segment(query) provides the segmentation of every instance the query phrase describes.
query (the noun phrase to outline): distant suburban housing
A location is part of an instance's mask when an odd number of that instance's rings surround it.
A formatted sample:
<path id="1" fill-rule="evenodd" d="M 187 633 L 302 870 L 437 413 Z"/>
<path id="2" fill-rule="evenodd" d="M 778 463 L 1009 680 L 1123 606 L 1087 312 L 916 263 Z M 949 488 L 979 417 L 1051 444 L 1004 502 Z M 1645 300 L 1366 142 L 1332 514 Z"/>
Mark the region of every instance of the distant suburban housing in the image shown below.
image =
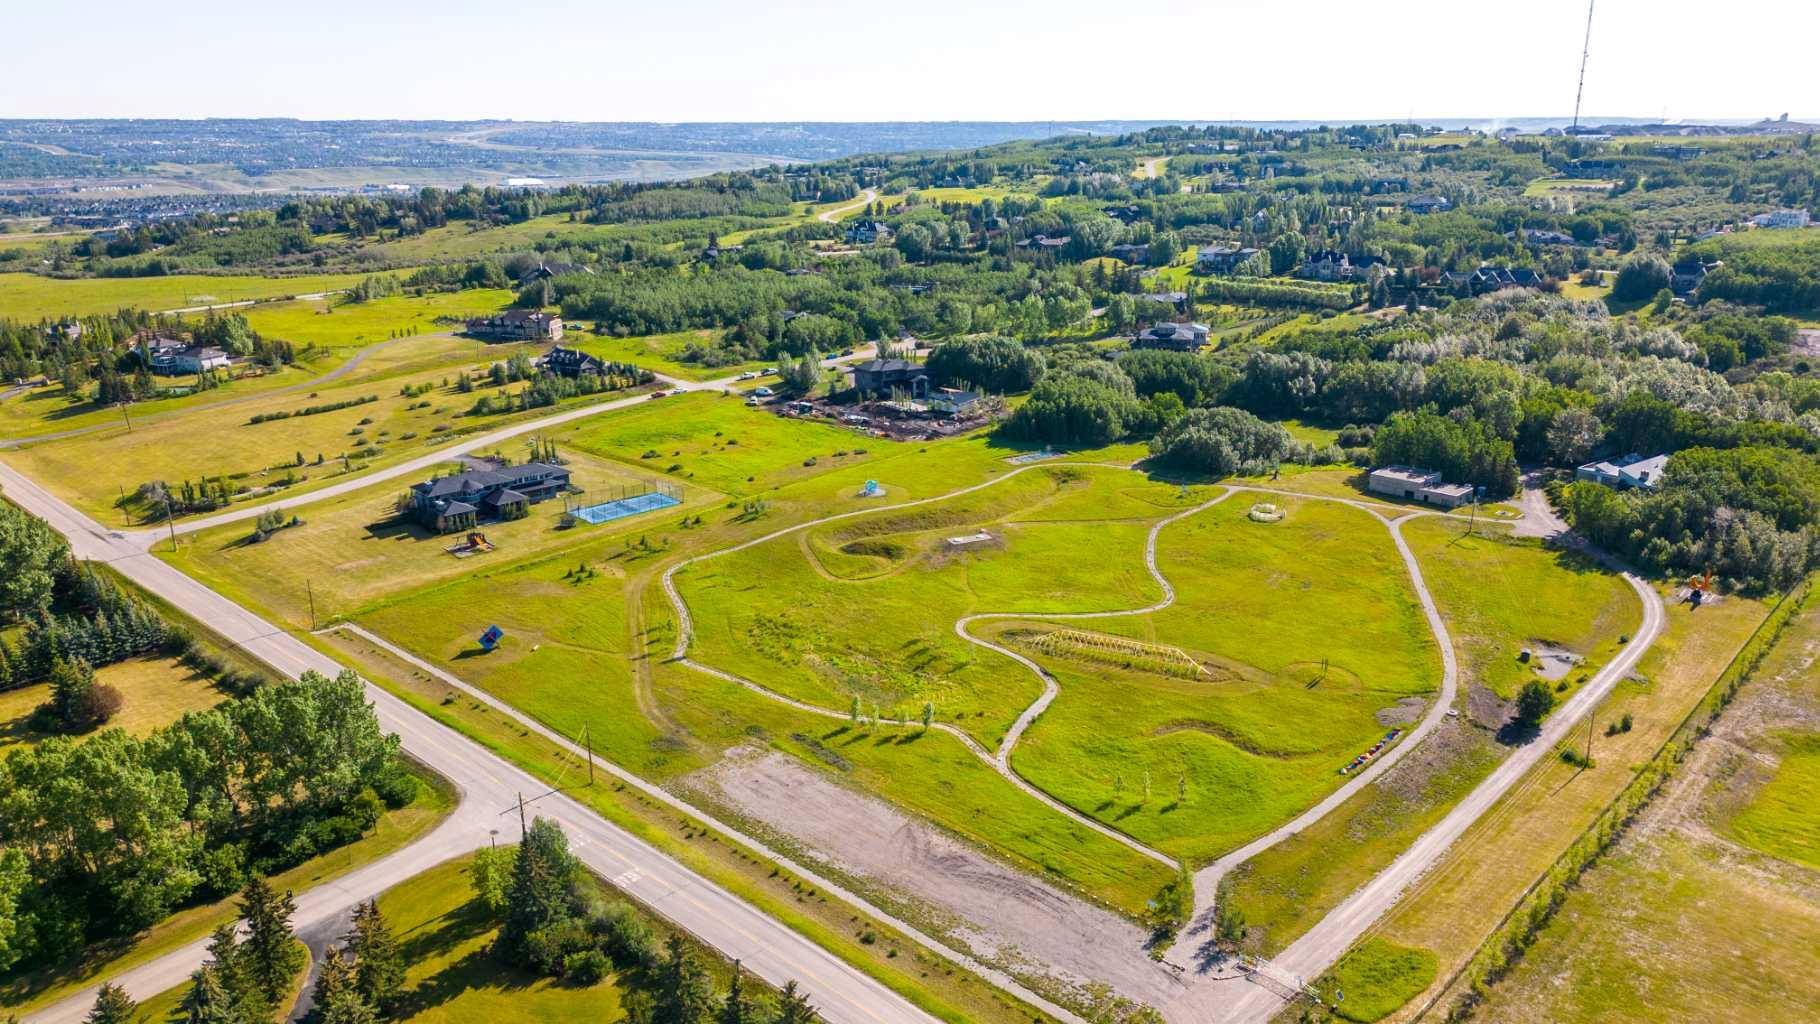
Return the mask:
<path id="1" fill-rule="evenodd" d="M 1475 490 L 1468 484 L 1445 484 L 1441 473 L 1437 471 L 1392 465 L 1373 470 L 1368 476 L 1368 489 L 1373 492 L 1450 508 L 1470 502 Z"/>
<path id="2" fill-rule="evenodd" d="M 1522 229 L 1521 234 L 1522 238 L 1526 243 L 1536 245 L 1575 245 L 1576 241 L 1572 235 L 1559 231 L 1536 229 Z"/>
<path id="3" fill-rule="evenodd" d="M 854 366 L 852 372 L 853 387 L 862 393 L 883 394 L 899 388 L 914 398 L 927 397 L 930 382 L 921 365 L 902 359 L 874 359 Z"/>
<path id="4" fill-rule="evenodd" d="M 891 228 L 883 222 L 875 220 L 861 220 L 848 227 L 845 233 L 845 239 L 848 244 L 869 244 L 883 240 L 889 240 L 893 233 Z"/>
<path id="5" fill-rule="evenodd" d="M 1804 228 L 1810 226 L 1812 218 L 1810 212 L 1804 209 L 1782 209 L 1752 217 L 1750 221 L 1760 227 L 1773 228 Z"/>
<path id="6" fill-rule="evenodd" d="M 1121 243 L 1111 247 L 1108 251 L 1110 255 L 1128 263 L 1136 264 L 1147 262 L 1149 257 L 1149 243 Z"/>
<path id="7" fill-rule="evenodd" d="M 1210 329 L 1205 325 L 1197 323 L 1164 323 L 1154 325 L 1138 333 L 1131 343 L 1135 349 L 1160 349 L 1191 352 L 1197 351 L 1207 343 Z"/>
<path id="8" fill-rule="evenodd" d="M 1425 214 L 1437 212 L 1443 212 L 1451 208 L 1451 201 L 1443 196 L 1432 194 L 1426 194 L 1413 197 L 1407 201 L 1406 206 L 1410 211 L 1419 214 Z"/>
<path id="9" fill-rule="evenodd" d="M 945 387 L 939 389 L 927 398 L 927 406 L 931 411 L 950 416 L 963 416 L 980 401 L 982 396 L 975 392 Z"/>
<path id="10" fill-rule="evenodd" d="M 710 262 L 718 261 L 721 257 L 737 255 L 743 250 L 743 246 L 737 245 L 728 245 L 715 244 L 705 247 L 700 253 L 700 258 L 705 261 Z"/>
<path id="11" fill-rule="evenodd" d="M 1044 234 L 1038 234 L 1015 243 L 1018 247 L 1027 249 L 1034 252 L 1039 251 L 1057 251 L 1066 246 L 1071 240 L 1071 236 L 1048 236 Z"/>
<path id="12" fill-rule="evenodd" d="M 1454 271 L 1444 272 L 1439 279 L 1443 288 L 1458 294 L 1480 295 L 1511 288 L 1542 288 L 1545 278 L 1531 267 L 1507 267 L 1489 264 L 1485 264 L 1471 271 Z"/>
<path id="13" fill-rule="evenodd" d="M 567 348 L 559 345 L 551 349 L 539 362 L 545 369 L 566 377 L 577 378 L 587 375 L 606 376 L 608 369 L 607 364 L 599 358 L 576 349 Z"/>
<path id="14" fill-rule="evenodd" d="M 1138 297 L 1143 300 L 1161 305 L 1167 305 L 1179 309 L 1186 305 L 1188 297 L 1185 292 L 1176 291 L 1146 293 Z"/>
<path id="15" fill-rule="evenodd" d="M 1590 481 L 1620 490 L 1634 488 L 1653 489 L 1658 486 L 1670 456 L 1664 453 L 1648 457 L 1632 453 L 1617 459 L 1591 462 L 1577 468 L 1575 476 L 1577 480 Z"/>
<path id="16" fill-rule="evenodd" d="M 426 528 L 444 533 L 473 528 L 481 519 L 509 519 L 524 516 L 530 504 L 546 500 L 570 489 L 570 472 L 562 467 L 533 461 L 520 466 L 495 469 L 472 470 L 451 476 L 441 477 L 413 485 L 411 507 L 412 516 Z"/>
<path id="17" fill-rule="evenodd" d="M 1361 257 L 1356 261 L 1343 252 L 1330 249 L 1315 251 L 1307 256 L 1298 269 L 1298 277 L 1326 281 L 1340 281 L 1351 280 L 1376 260 L 1371 257 Z"/>
<path id="18" fill-rule="evenodd" d="M 559 315 L 529 310 L 509 310 L 494 316 L 471 319 L 466 324 L 467 334 L 493 340 L 560 340 L 563 335 L 563 323 Z"/>
<path id="19" fill-rule="evenodd" d="M 1709 263 L 1696 259 L 1684 259 L 1674 264 L 1671 273 L 1670 286 L 1673 294 L 1686 295 L 1697 291 L 1707 274 L 1719 266 L 1718 262 Z"/>
<path id="20" fill-rule="evenodd" d="M 1258 255 L 1257 248 L 1217 244 L 1201 248 L 1197 255 L 1197 266 L 1203 271 L 1215 273 L 1231 273 Z"/>
<path id="21" fill-rule="evenodd" d="M 208 370 L 223 369 L 230 365 L 229 356 L 220 348 L 195 345 L 180 339 L 162 336 L 141 338 L 141 354 L 151 373 L 169 376 L 199 374 Z"/>
<path id="22" fill-rule="evenodd" d="M 528 270 L 520 276 L 519 283 L 521 287 L 564 275 L 576 273 L 593 273 L 592 269 L 583 265 L 564 262 L 540 262 L 537 266 Z"/>

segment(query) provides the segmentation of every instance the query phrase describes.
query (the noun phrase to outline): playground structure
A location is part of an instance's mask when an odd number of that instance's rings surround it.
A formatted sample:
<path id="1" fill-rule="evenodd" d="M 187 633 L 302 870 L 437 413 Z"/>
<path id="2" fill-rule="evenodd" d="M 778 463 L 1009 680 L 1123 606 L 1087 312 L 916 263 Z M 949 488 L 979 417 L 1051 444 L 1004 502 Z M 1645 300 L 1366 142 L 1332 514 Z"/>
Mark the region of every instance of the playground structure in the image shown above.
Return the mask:
<path id="1" fill-rule="evenodd" d="M 876 480 L 868 479 L 864 484 L 858 496 L 864 498 L 884 497 L 885 492 L 883 488 Z"/>
<path id="2" fill-rule="evenodd" d="M 617 497 L 584 505 L 575 504 L 565 507 L 565 513 L 584 523 L 595 525 L 682 504 L 681 487 L 657 481 L 648 481 L 638 485 L 623 486 L 617 489 Z"/>
<path id="3" fill-rule="evenodd" d="M 462 541 L 444 550 L 458 558 L 463 558 L 495 550 L 495 546 L 488 540 L 484 533 L 470 531 Z"/>
<path id="4" fill-rule="evenodd" d="M 1685 581 L 1683 599 L 1686 603 L 1698 607 L 1714 598 L 1713 583 L 1713 571 L 1709 568 L 1704 574 L 1691 576 Z"/>
<path id="5" fill-rule="evenodd" d="M 947 537 L 946 542 L 950 547 L 967 547 L 992 541 L 993 537 L 989 532 L 982 530 L 973 534 Z"/>
<path id="6" fill-rule="evenodd" d="M 1143 670 L 1184 679 L 1211 678 L 1213 673 L 1179 647 L 1151 643 L 1093 632 L 1062 628 L 1044 632 L 1019 631 L 1011 636 L 1036 650 L 1049 655 Z"/>
<path id="7" fill-rule="evenodd" d="M 1283 508 L 1273 502 L 1259 502 L 1252 505 L 1248 513 L 1248 518 L 1255 522 L 1264 523 L 1276 523 L 1281 521 L 1286 514 Z"/>

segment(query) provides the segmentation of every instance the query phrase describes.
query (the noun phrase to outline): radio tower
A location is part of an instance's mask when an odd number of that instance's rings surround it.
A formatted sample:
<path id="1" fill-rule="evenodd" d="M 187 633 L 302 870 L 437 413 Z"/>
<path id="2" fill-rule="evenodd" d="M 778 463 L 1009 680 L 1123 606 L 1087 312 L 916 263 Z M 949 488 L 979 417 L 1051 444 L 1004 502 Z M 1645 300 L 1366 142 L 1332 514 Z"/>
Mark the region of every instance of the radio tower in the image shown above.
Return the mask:
<path id="1" fill-rule="evenodd" d="M 1585 71 L 1590 51 L 1590 38 L 1595 0 L 1589 0 L 1587 21 L 1579 79 L 1576 91 L 1576 97 L 1572 127 L 1569 131 L 1577 133 L 1580 122 L 1581 103 L 1583 95 Z"/>

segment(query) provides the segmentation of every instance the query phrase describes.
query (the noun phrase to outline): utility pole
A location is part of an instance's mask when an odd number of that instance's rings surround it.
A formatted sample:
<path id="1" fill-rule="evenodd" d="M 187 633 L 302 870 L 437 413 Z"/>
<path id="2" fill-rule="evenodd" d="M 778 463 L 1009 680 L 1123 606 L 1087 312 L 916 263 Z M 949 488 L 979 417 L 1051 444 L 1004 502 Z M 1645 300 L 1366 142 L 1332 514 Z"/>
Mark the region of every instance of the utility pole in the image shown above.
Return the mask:
<path id="1" fill-rule="evenodd" d="M 1596 0 L 1589 0 L 1587 22 L 1584 39 L 1582 60 L 1577 88 L 1572 128 L 1576 130 L 1579 128 L 1581 105 L 1583 94 L 1585 72 L 1590 52 L 1590 34 L 1592 26 L 1594 7 Z"/>
<path id="2" fill-rule="evenodd" d="M 1585 756 L 1585 763 L 1586 767 L 1590 767 L 1592 763 L 1591 753 L 1593 741 L 1595 720 L 1595 716 L 1589 713 L 1588 718 L 1588 733 Z"/>
<path id="3" fill-rule="evenodd" d="M 521 792 L 517 794 L 518 804 L 518 809 L 521 826 L 521 843 L 526 838 L 528 831 L 525 819 L 524 800 Z"/>
<path id="4" fill-rule="evenodd" d="M 312 632 L 316 631 L 317 625 L 316 614 L 313 597 L 313 588 L 312 581 L 306 578 L 306 590 L 309 600 L 309 608 L 311 627 Z"/>
<path id="5" fill-rule="evenodd" d="M 170 532 L 170 537 L 171 549 L 173 553 L 178 552 L 178 545 L 174 529 L 174 521 L 172 515 L 172 510 L 170 500 L 167 493 L 164 503 L 166 513 L 167 527 Z"/>
<path id="6" fill-rule="evenodd" d="M 584 743 L 588 762 L 589 786 L 592 787 L 595 783 L 595 769 L 591 746 L 591 736 L 584 725 L 583 734 Z"/>
<path id="7" fill-rule="evenodd" d="M 123 418 L 125 422 L 126 429 L 128 433 L 132 433 L 132 427 L 130 419 L 129 403 L 122 401 L 119 405 L 123 414 Z"/>

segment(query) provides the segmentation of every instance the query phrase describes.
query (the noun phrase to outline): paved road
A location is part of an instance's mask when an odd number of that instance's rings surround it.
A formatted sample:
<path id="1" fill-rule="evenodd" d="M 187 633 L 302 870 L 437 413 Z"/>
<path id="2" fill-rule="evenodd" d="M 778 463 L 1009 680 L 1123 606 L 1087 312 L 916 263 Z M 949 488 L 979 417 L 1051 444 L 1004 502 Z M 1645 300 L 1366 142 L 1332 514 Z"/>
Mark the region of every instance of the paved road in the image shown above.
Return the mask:
<path id="1" fill-rule="evenodd" d="M 237 506 L 218 514 L 176 522 L 174 529 L 177 534 L 186 534 L 229 523 L 252 519 L 269 510 L 290 508 L 343 495 L 394 478 L 422 473 L 460 456 L 492 448 L 508 440 L 605 413 L 655 400 L 647 392 L 633 396 L 574 408 L 495 429 L 399 463 L 352 476 L 325 487 L 266 502 Z M 690 391 L 728 391 L 738 378 L 731 376 L 703 382 L 683 381 L 657 375 L 658 385 L 672 393 Z M 830 368 L 871 357 L 872 352 L 869 346 L 848 356 L 825 359 L 823 365 Z M 130 532 L 126 536 L 147 547 L 166 531 L 164 527 Z"/>
<path id="2" fill-rule="evenodd" d="M 579 859 L 659 914 L 775 985 L 796 979 L 830 1022 L 841 1024 L 926 1024 L 934 1019 L 819 946 L 561 793 L 549 793 L 542 783 L 487 750 L 444 727 L 390 693 L 370 685 L 366 688 L 383 728 L 400 736 L 405 750 L 451 780 L 461 794 L 460 808 L 427 839 L 301 897 L 297 924 L 303 927 L 420 872 L 429 865 L 492 842 L 494 829 L 509 840 L 516 832 L 516 801 L 522 793 L 534 812 L 562 824 Z M 289 677 L 311 670 L 329 674 L 340 670 L 332 659 L 145 552 L 139 541 L 96 524 L 1 462 L 0 483 L 7 498 L 44 519 L 67 538 L 78 557 L 103 561 Z M 182 982 L 201 960 L 201 948 L 193 944 L 126 973 L 119 978 L 134 998 L 143 999 Z M 74 1024 L 83 1018 L 94 996 L 91 988 L 29 1016 L 31 1024 Z"/>
<path id="3" fill-rule="evenodd" d="M 1587 716 L 1633 668 L 1659 635 L 1665 622 L 1661 599 L 1648 584 L 1628 572 L 1623 575 L 1643 605 L 1643 623 L 1625 649 L 1547 719 L 1537 737 L 1511 754 L 1480 784 L 1383 871 L 1360 888 L 1270 962 L 1275 975 L 1313 981 L 1335 963 L 1424 874 L 1440 861 L 1451 846 Z M 1164 1010 L 1170 1018 L 1231 1024 L 1263 1024 L 1282 1008 L 1284 1001 L 1271 986 L 1259 985 L 1202 986 Z"/>

